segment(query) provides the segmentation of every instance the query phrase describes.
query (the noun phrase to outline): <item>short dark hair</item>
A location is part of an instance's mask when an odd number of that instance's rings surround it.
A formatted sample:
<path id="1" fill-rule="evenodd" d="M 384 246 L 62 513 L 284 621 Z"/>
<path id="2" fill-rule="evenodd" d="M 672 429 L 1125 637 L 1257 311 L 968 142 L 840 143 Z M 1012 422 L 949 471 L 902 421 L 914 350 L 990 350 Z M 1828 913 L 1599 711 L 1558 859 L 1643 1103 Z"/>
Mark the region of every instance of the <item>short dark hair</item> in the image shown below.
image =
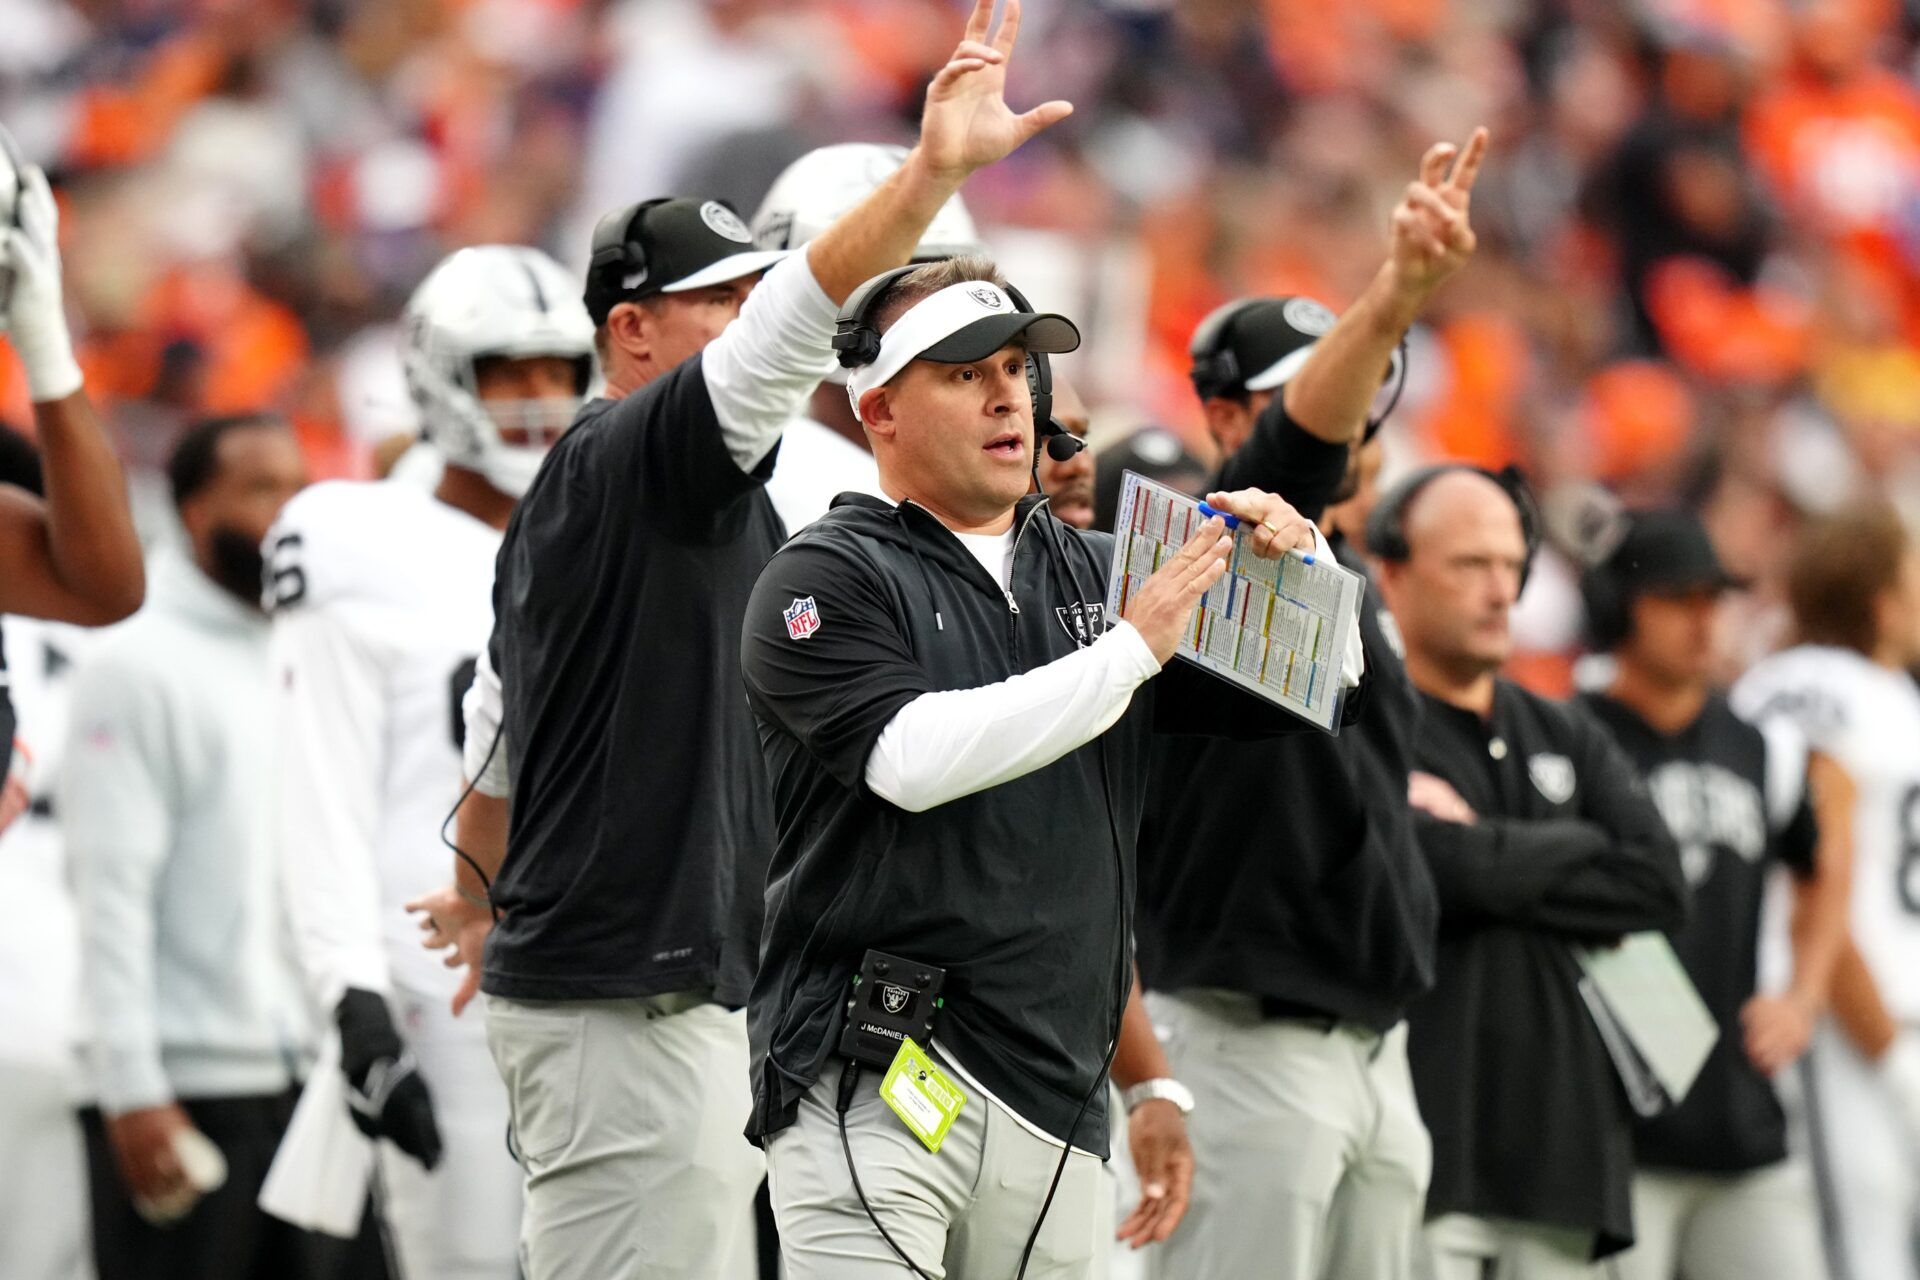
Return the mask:
<path id="1" fill-rule="evenodd" d="M 872 313 L 877 331 L 884 333 L 908 310 L 919 302 L 953 285 L 973 281 L 988 282 L 1004 289 L 1008 282 L 992 261 L 983 255 L 969 254 L 927 263 L 887 285 L 872 305 Z"/>
<path id="2" fill-rule="evenodd" d="M 1787 593 L 1798 642 L 1831 645 L 1870 655 L 1878 642 L 1877 601 L 1897 584 L 1911 540 L 1901 517 L 1890 507 L 1876 506 L 1814 521 L 1797 538 L 1787 572 Z"/>
<path id="3" fill-rule="evenodd" d="M 240 430 L 282 430 L 286 424 L 277 416 L 263 411 L 202 419 L 189 426 L 176 442 L 167 465 L 167 472 L 174 503 L 177 509 L 207 488 L 218 476 L 220 443 L 227 435 Z"/>

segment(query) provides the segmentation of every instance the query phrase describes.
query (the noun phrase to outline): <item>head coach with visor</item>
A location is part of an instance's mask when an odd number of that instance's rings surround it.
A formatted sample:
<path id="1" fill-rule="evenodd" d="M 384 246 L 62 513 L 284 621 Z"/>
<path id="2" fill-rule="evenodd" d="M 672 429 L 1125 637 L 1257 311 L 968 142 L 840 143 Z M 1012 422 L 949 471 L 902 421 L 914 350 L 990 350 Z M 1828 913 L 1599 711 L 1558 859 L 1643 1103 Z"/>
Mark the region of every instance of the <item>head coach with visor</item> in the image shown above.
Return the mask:
<path id="1" fill-rule="evenodd" d="M 1101 1275 L 1109 1251 L 1104 1076 L 1129 981 L 1132 860 L 1150 730 L 1260 737 L 1302 723 L 1185 663 L 1169 667 L 1150 695 L 1137 693 L 1172 656 L 1198 600 L 1223 573 L 1231 543 L 1213 518 L 1130 601 L 1125 620 L 1108 630 L 1103 607 L 1112 538 L 1066 527 L 1029 488 L 1037 420 L 1048 433 L 1045 357 L 1078 345 L 1071 322 L 1023 308 L 985 260 L 964 258 L 888 274 L 848 299 L 836 341 L 890 501 L 849 494 L 772 558 L 749 600 L 742 665 L 772 777 L 779 841 L 770 875 L 761 968 L 748 1007 L 756 1094 L 751 1132 L 765 1143 L 786 1271 L 791 1280 L 916 1275 L 982 1278 Z M 871 949 L 943 977 L 928 1074 L 944 1096 L 966 1095 L 937 1148 L 889 1111 L 879 1077 L 836 1055 L 853 980 Z M 1249 489 L 1208 499 L 1252 525 L 1259 555 L 1326 547 L 1309 522 L 1272 495 Z M 1357 682 L 1357 652 L 1342 664 Z"/>
<path id="2" fill-rule="evenodd" d="M 764 490 L 781 431 L 828 369 L 835 308 L 865 278 L 907 261 L 926 228 L 969 173 L 1000 158 L 1071 109 L 1058 101 L 1016 115 L 1001 96 L 1019 13 L 1015 0 L 990 44 L 991 0 L 983 2 L 928 91 L 919 144 L 892 178 L 794 255 L 756 253 L 740 221 L 715 202 L 652 202 L 602 220 L 586 292 L 605 360 L 609 399 L 592 402 L 553 450 L 516 512 L 498 556 L 492 659 L 504 692 L 503 740 L 472 743 L 467 774 L 480 780 L 493 745 L 507 761 L 511 832 L 492 897 L 501 914 L 486 945 L 483 979 L 491 1047 L 508 1089 L 516 1150 L 528 1173 L 524 1249 L 530 1277 L 731 1277 L 750 1264 L 751 1205 L 762 1162 L 740 1135 L 748 1112 L 744 1003 L 759 941 L 762 889 L 774 835 L 764 768 L 740 686 L 738 636 L 750 587 L 785 533 Z M 461 827 L 498 830 L 498 801 L 487 821 Z"/>

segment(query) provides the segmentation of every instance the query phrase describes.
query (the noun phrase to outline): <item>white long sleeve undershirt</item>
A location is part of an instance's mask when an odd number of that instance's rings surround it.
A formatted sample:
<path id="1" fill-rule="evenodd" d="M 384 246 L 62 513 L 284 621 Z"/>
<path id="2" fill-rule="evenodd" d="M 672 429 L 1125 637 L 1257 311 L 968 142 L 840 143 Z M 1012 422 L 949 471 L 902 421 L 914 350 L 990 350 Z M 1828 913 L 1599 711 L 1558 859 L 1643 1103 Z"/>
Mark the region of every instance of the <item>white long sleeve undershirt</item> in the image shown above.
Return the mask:
<path id="1" fill-rule="evenodd" d="M 1148 644 L 1130 624 L 1123 622 L 1089 646 L 1053 662 L 988 686 L 922 694 L 896 712 L 882 731 L 867 759 L 863 776 L 870 791 L 903 809 L 918 813 L 1001 784 L 1046 766 L 1106 731 L 1123 715 L 1135 690 L 1161 669 Z M 1002 536 L 962 535 L 960 541 L 1005 590 L 1010 578 L 1011 532 Z M 1348 689 L 1357 686 L 1364 671 L 1364 658 L 1357 626 L 1342 661 L 1341 680 Z M 1316 527 L 1316 554 L 1331 558 L 1332 552 Z"/>
<path id="2" fill-rule="evenodd" d="M 985 687 L 924 693 L 897 711 L 882 731 L 866 763 L 864 775 L 869 790 L 901 808 L 917 813 L 1001 784 L 1048 765 L 1108 730 L 1124 713 L 1135 690 L 1161 669 L 1146 641 L 1131 624 L 1123 622 L 1088 646 L 1047 664 Z"/>
<path id="3" fill-rule="evenodd" d="M 702 368 L 723 441 L 738 467 L 750 473 L 779 441 L 786 422 L 802 410 L 809 396 L 835 362 L 831 342 L 838 308 L 817 283 L 804 248 L 772 267 L 750 293 L 737 318 L 705 349 Z"/>

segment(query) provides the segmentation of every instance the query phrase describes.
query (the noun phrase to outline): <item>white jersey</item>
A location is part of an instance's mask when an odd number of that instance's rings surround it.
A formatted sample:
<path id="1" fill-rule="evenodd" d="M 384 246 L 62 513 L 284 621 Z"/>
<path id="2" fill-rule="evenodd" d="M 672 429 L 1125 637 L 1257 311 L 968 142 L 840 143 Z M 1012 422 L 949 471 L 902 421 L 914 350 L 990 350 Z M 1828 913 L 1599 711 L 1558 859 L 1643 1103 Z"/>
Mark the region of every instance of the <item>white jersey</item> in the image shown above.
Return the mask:
<path id="1" fill-rule="evenodd" d="M 267 541 L 275 677 L 282 705 L 281 844 L 300 959 L 321 1007 L 330 1011 L 346 987 L 450 998 L 460 977 L 425 948 L 403 904 L 447 884 L 451 857 L 439 834 L 461 786 L 461 701 L 478 652 L 491 630 L 491 589 L 501 533 L 407 483 L 327 482 L 305 490 L 286 506 Z"/>
<path id="2" fill-rule="evenodd" d="M 1783 651 L 1756 664 L 1734 687 L 1732 701 L 1739 714 L 1762 725 L 1778 716 L 1793 722 L 1813 749 L 1832 757 L 1849 774 L 1857 790 L 1850 917 L 1853 936 L 1894 1018 L 1920 1026 L 1920 687 L 1908 674 L 1883 667 L 1848 649 L 1806 645 Z"/>
<path id="3" fill-rule="evenodd" d="M 884 498 L 874 457 L 832 429 L 807 417 L 794 417 L 785 426 L 773 472 L 765 488 L 790 537 L 827 512 L 833 499 L 843 492 L 856 491 Z"/>

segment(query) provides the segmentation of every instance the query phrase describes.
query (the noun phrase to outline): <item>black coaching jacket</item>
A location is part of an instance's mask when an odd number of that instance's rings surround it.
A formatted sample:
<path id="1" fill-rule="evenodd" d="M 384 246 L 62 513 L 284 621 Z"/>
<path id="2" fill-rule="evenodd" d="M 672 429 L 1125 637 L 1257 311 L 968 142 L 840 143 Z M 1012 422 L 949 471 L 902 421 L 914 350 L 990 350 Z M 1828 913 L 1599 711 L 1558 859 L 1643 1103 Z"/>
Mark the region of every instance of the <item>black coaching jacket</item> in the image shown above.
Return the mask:
<path id="1" fill-rule="evenodd" d="M 832 1053 L 852 975 L 869 947 L 943 966 L 949 974 L 935 1040 L 1000 1101 L 1043 1130 L 1096 1154 L 1108 1151 L 1104 1090 L 1080 1112 L 1100 1073 L 1127 982 L 1134 856 L 1151 731 L 1255 737 L 1307 729 L 1303 723 L 1191 665 L 1175 661 L 1136 692 L 1126 714 L 1102 736 L 1032 773 L 921 813 L 904 811 L 868 791 L 864 766 L 884 726 L 906 704 L 925 692 L 987 686 L 1061 658 L 1101 635 L 1111 536 L 1075 530 L 1054 519 L 1040 496 L 1020 502 L 1010 591 L 1004 592 L 959 541 L 925 509 L 849 493 L 773 557 L 751 595 L 742 642 L 742 668 L 772 780 L 777 839 L 768 885 L 761 965 L 748 1003 L 756 1103 L 748 1131 L 755 1139 L 788 1125 Z"/>

